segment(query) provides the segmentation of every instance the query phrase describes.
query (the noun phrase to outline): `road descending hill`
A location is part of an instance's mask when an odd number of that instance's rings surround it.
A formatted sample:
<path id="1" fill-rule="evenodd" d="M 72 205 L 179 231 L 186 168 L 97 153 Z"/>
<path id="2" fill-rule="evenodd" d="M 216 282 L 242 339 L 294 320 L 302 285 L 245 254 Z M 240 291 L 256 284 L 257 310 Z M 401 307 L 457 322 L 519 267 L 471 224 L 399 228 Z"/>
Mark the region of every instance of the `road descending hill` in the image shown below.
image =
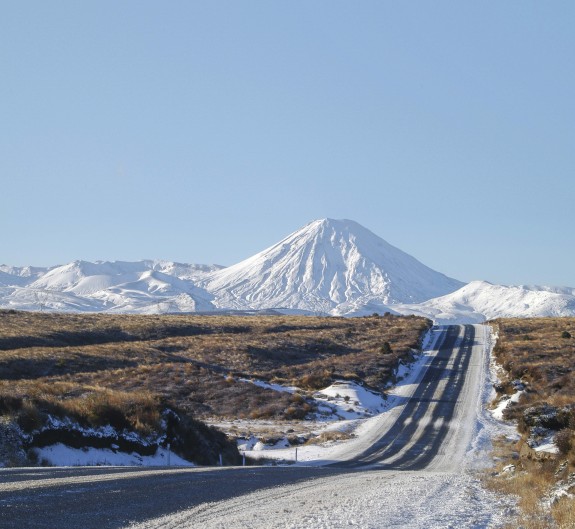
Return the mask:
<path id="1" fill-rule="evenodd" d="M 372 424 L 372 431 L 359 443 L 350 443 L 342 448 L 338 464 L 320 467 L 252 467 L 228 469 L 180 469 L 144 470 L 98 469 L 18 471 L 2 470 L 0 526 L 5 528 L 40 527 L 117 529 L 122 527 L 135 529 L 216 528 L 335 528 L 353 526 L 368 528 L 499 527 L 508 517 L 508 506 L 484 489 L 466 470 L 481 453 L 489 423 L 482 410 L 489 389 L 487 355 L 490 340 L 486 329 L 480 326 L 454 327 L 435 329 L 434 345 L 428 353 L 428 361 L 401 403 Z"/>

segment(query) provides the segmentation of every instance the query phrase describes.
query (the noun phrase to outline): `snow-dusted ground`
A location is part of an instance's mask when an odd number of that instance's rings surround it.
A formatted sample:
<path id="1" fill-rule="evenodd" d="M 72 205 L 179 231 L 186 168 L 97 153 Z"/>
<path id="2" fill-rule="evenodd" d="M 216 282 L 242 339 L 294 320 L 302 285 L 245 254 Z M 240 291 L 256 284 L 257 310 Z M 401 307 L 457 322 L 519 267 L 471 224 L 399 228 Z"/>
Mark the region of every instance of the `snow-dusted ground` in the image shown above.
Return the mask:
<path id="1" fill-rule="evenodd" d="M 434 355 L 436 342 L 440 335 L 440 327 L 429 332 L 424 341 L 424 352 L 410 365 L 401 365 L 396 375 L 398 382 L 387 394 L 387 398 L 377 395 L 354 383 L 341 381 L 315 393 L 314 397 L 319 406 L 319 414 L 317 420 L 299 422 L 300 428 L 310 431 L 317 435 L 333 432 L 342 432 L 354 438 L 346 442 L 331 441 L 297 447 L 297 461 L 302 464 L 317 465 L 344 460 L 364 450 L 386 425 L 394 421 L 400 410 L 401 406 L 412 393 Z M 240 442 L 239 447 L 245 454 L 253 459 L 263 458 L 291 462 L 296 460 L 296 447 L 288 445 L 285 437 L 273 446 L 265 445 L 253 437 L 246 442 Z M 242 430 L 254 430 L 263 429 L 268 431 L 273 430 L 273 422 L 264 422 L 240 420 L 225 424 L 220 423 L 216 425 L 228 431 L 234 426 Z M 271 389 L 279 390 L 296 389 L 267 386 Z"/>
<path id="2" fill-rule="evenodd" d="M 452 430 L 446 439 L 443 450 L 425 472 L 370 471 L 352 472 L 256 492 L 218 503 L 206 504 L 171 515 L 130 526 L 134 529 L 210 528 L 338 528 L 342 527 L 427 529 L 432 528 L 496 528 L 509 521 L 513 510 L 512 501 L 485 490 L 473 471 L 488 465 L 492 436 L 508 430 L 486 408 L 494 394 L 492 385 L 495 372 L 490 370 L 489 355 L 492 340 L 487 327 L 478 326 L 473 361 L 462 392 L 463 398 L 457 410 Z M 358 439 L 331 447 L 300 448 L 302 464 L 315 464 L 347 457 L 355 453 L 354 443 L 363 445 L 375 430 L 376 421 L 393 420 L 393 413 L 401 406 L 401 397 L 409 394 L 411 386 L 421 378 L 428 357 L 434 353 L 430 350 L 418 360 L 420 369 L 413 369 L 397 392 L 398 403 L 377 417 L 364 421 L 358 432 Z"/>
<path id="3" fill-rule="evenodd" d="M 493 495 L 483 490 L 477 480 L 468 475 L 433 473 L 362 472 L 310 481 L 301 484 L 264 490 L 223 502 L 207 504 L 169 516 L 130 526 L 133 529 L 182 529 L 186 528 L 225 529 L 303 528 L 310 529 L 366 528 L 443 529 L 467 528 L 482 529 L 496 527 L 506 521 L 508 506 Z"/>
<path id="4" fill-rule="evenodd" d="M 110 449 L 88 447 L 80 449 L 73 448 L 59 443 L 39 449 L 35 449 L 38 456 L 39 461 L 46 460 L 50 465 L 59 467 L 70 466 L 189 466 L 194 466 L 192 463 L 163 448 L 159 448 L 153 456 L 142 456 L 135 452 L 130 454 Z"/>

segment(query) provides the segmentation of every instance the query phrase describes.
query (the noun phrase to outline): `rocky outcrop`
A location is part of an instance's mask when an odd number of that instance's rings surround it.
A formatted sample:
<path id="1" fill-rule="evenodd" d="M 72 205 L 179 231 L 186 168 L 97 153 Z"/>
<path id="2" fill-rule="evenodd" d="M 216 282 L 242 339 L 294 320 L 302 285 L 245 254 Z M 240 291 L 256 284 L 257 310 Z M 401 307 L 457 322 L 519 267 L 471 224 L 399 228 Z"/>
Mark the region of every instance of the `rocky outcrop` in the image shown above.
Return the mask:
<path id="1" fill-rule="evenodd" d="M 23 435 L 17 424 L 5 417 L 0 417 L 0 466 L 8 467 L 17 466 L 24 466 L 27 462 L 27 457 L 23 447 Z"/>

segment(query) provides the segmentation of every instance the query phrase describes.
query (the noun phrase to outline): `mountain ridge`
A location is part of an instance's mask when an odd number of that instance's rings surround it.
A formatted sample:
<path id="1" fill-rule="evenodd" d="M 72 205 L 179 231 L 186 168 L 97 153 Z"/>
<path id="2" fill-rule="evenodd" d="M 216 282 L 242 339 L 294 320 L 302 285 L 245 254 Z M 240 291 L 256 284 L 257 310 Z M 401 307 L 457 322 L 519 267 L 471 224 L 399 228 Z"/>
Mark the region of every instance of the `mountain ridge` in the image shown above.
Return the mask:
<path id="1" fill-rule="evenodd" d="M 180 263 L 162 260 L 122 261 L 74 261 L 60 266 L 44 267 L 0 265 L 0 309 L 144 313 L 278 310 L 287 313 L 358 316 L 379 312 L 424 315 L 440 323 L 477 322 L 501 316 L 575 316 L 575 289 L 570 287 L 518 286 L 494 285 L 484 281 L 464 283 L 433 270 L 352 220 L 318 219 L 289 234 L 277 243 L 229 267 Z"/>

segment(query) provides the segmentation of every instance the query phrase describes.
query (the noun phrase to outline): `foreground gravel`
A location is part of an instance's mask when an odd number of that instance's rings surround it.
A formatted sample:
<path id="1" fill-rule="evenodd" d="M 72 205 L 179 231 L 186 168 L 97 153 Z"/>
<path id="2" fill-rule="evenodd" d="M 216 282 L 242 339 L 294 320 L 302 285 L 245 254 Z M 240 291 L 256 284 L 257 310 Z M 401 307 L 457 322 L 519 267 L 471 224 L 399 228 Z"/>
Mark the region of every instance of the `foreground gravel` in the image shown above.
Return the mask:
<path id="1" fill-rule="evenodd" d="M 225 529 L 232 527 L 238 529 L 300 528 L 313 529 L 331 529 L 347 527 L 424 529 L 437 528 L 499 528 L 509 517 L 510 506 L 482 488 L 477 480 L 466 474 L 418 473 L 395 473 L 387 471 L 374 471 L 318 479 L 299 484 L 279 487 L 216 503 L 210 503 L 144 523 L 130 525 L 130 529 L 182 529 L 186 528 Z"/>
<path id="2" fill-rule="evenodd" d="M 211 469 L 169 468 L 164 469 L 87 467 L 62 469 L 39 468 L 0 470 L 0 529 L 40 528 L 45 529 L 118 529 L 132 523 L 176 512 L 208 502 L 223 501 L 242 493 L 285 484 L 302 482 L 311 478 L 336 475 L 337 471 L 332 469 L 280 467 L 215 468 Z"/>

